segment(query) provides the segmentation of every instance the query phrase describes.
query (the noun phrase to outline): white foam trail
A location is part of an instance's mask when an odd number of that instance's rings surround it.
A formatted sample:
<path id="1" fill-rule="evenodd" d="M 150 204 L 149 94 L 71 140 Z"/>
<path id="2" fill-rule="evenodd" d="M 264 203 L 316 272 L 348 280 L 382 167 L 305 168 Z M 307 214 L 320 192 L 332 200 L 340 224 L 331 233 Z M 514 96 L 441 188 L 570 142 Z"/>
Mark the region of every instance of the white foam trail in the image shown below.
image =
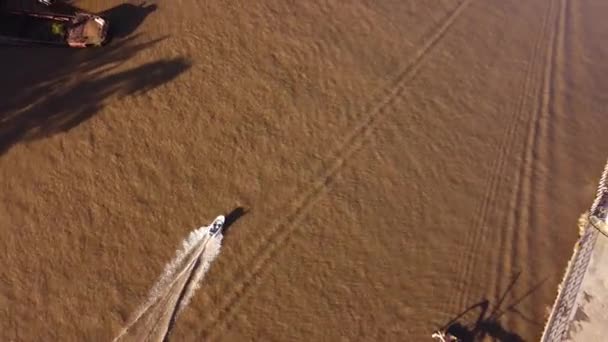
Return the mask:
<path id="1" fill-rule="evenodd" d="M 220 233 L 218 236 L 209 239 L 206 244 L 205 248 L 200 259 L 200 264 L 194 271 L 192 278 L 188 283 L 182 299 L 178 305 L 178 309 L 175 315 L 179 315 L 184 308 L 188 305 L 194 293 L 200 286 L 202 279 L 209 269 L 212 261 L 218 256 L 221 248 L 221 241 L 223 237 Z"/>
<path id="2" fill-rule="evenodd" d="M 170 322 L 176 318 L 187 305 L 198 288 L 211 263 L 219 254 L 223 237 L 221 233 L 213 237 L 208 234 L 210 226 L 204 226 L 192 231 L 182 243 L 182 247 L 178 249 L 173 260 L 166 265 L 161 276 L 149 293 L 147 300 L 135 312 L 133 317 L 113 341 L 117 341 L 125 336 L 134 325 L 145 315 L 151 316 L 151 320 L 143 320 L 144 324 L 151 322 L 152 326 L 144 327 L 148 332 L 160 330 L 163 336 L 168 331 Z M 152 308 L 157 303 L 165 304 Z M 164 327 L 158 327 L 160 323 Z"/>

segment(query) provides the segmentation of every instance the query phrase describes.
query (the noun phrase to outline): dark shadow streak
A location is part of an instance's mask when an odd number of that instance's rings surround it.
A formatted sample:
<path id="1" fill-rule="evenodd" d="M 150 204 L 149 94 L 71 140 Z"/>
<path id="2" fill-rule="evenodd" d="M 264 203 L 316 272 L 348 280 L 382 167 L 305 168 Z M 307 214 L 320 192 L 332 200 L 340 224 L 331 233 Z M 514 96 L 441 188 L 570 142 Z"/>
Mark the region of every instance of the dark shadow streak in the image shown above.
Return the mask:
<path id="1" fill-rule="evenodd" d="M 157 5 L 151 4 L 146 5 L 143 1 L 140 5 L 135 5 L 128 3 L 122 4 L 100 13 L 98 14 L 106 18 L 107 18 L 111 25 L 111 35 L 115 38 L 123 38 L 133 33 L 136 29 L 145 19 L 150 14 L 157 10 Z"/>
<path id="2" fill-rule="evenodd" d="M 223 236 L 227 235 L 231 227 L 236 221 L 249 212 L 249 211 L 245 209 L 242 207 L 237 207 L 225 216 L 225 222 L 223 228 Z"/>
<path id="3" fill-rule="evenodd" d="M 113 95 L 120 95 L 124 96 L 141 93 L 149 90 L 173 79 L 190 67 L 189 63 L 182 58 L 154 62 L 126 71 L 84 81 L 55 93 L 15 116 L 4 118 L 0 123 L 0 153 L 4 152 L 14 144 L 21 140 L 27 141 L 44 137 L 69 130 L 98 112 L 104 105 L 103 100 Z"/>

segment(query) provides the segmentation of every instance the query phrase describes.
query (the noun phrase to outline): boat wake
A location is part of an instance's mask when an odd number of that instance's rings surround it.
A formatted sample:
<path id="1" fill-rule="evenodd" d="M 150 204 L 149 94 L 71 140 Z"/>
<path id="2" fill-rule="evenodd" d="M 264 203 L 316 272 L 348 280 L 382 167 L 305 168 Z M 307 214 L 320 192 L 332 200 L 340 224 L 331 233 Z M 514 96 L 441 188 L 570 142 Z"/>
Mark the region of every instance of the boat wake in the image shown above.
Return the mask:
<path id="1" fill-rule="evenodd" d="M 160 278 L 150 291 L 147 299 L 144 303 L 134 314 L 128 323 L 114 340 L 115 342 L 122 341 L 163 341 L 169 334 L 178 316 L 188 304 L 201 282 L 209 268 L 211 263 L 219 254 L 223 237 L 221 233 L 213 234 L 210 230 L 213 225 L 204 226 L 192 231 L 182 244 L 175 257 L 165 268 Z"/>

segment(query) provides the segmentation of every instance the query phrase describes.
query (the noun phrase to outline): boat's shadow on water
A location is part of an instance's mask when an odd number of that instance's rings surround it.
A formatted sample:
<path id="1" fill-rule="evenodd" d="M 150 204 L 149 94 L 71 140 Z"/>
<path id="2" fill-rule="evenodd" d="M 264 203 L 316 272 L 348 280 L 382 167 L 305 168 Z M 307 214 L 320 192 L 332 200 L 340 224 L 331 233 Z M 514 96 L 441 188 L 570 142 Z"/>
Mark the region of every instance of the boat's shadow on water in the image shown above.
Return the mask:
<path id="1" fill-rule="evenodd" d="M 155 6 L 121 5 L 103 12 L 115 20 L 111 24 L 114 29 L 116 39 L 104 47 L 79 50 L 66 48 L 0 46 L 0 99 L 0 155 L 19 142 L 42 138 L 71 129 L 99 112 L 106 104 L 109 97 L 120 97 L 140 94 L 172 80 L 190 68 L 190 62 L 183 58 L 162 59 L 126 69 L 124 63 L 143 51 L 161 42 L 164 38 L 145 41 L 134 32 L 147 16 L 156 10 Z M 62 11 L 67 11 L 68 3 L 63 5 Z M 74 6 L 68 10 L 76 10 Z"/>
<path id="2" fill-rule="evenodd" d="M 441 328 L 440 330 L 450 334 L 458 338 L 460 342 L 472 342 L 483 341 L 489 337 L 494 341 L 505 342 L 524 342 L 524 339 L 516 333 L 508 330 L 501 324 L 500 319 L 504 314 L 509 313 L 516 314 L 522 319 L 531 324 L 542 327 L 542 323 L 525 316 L 516 307 L 520 303 L 534 293 L 546 280 L 540 282 L 505 308 L 501 307 L 507 296 L 513 289 L 521 273 L 518 273 L 498 300 L 493 310 L 489 312 L 491 302 L 485 298 L 479 302 L 470 306 L 460 313 Z M 464 317 L 478 309 L 480 314 L 473 321 L 464 319 Z"/>
<path id="3" fill-rule="evenodd" d="M 223 235 L 225 236 L 228 234 L 231 227 L 235 222 L 243 216 L 247 214 L 249 211 L 242 207 L 237 207 L 225 216 L 225 222 L 223 228 Z"/>
<path id="4" fill-rule="evenodd" d="M 133 33 L 145 19 L 149 15 L 157 10 L 157 5 L 143 3 L 139 5 L 136 5 L 125 3 L 104 11 L 99 14 L 108 20 L 112 25 L 112 29 L 111 33 L 113 38 L 123 38 Z"/>

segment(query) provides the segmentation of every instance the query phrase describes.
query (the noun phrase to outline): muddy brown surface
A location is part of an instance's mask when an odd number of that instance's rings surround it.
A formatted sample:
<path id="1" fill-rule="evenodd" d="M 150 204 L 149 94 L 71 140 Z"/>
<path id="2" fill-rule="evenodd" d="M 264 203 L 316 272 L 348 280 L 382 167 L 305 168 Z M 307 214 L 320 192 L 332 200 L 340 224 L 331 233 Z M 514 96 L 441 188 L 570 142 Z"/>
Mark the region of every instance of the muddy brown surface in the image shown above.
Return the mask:
<path id="1" fill-rule="evenodd" d="M 110 340 L 117 335 L 190 231 L 239 206 L 248 209 L 225 236 L 222 250 L 187 309 L 181 314 L 172 336 L 175 341 L 303 340 L 431 341 L 430 334 L 470 307 L 475 307 L 456 321 L 471 333 L 513 340 L 537 340 L 577 236 L 577 217 L 590 206 L 606 156 L 608 73 L 608 4 L 589 0 L 498 1 L 302 2 L 160 1 L 140 7 L 134 2 L 82 0 L 73 5 L 108 15 L 116 31 L 113 42 L 98 50 L 0 47 L 0 329 L 0 341 Z"/>

